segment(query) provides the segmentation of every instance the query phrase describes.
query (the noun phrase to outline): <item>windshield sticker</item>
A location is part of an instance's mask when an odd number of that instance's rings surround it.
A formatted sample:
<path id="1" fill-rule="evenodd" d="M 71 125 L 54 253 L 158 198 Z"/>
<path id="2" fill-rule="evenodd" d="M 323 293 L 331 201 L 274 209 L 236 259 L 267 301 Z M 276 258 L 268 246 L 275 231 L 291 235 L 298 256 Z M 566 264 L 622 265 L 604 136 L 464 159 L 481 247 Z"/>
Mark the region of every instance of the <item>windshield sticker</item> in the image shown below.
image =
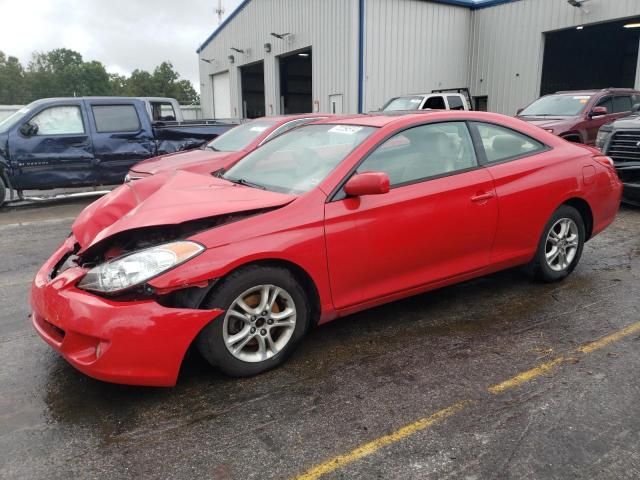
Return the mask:
<path id="1" fill-rule="evenodd" d="M 268 129 L 266 128 L 268 127 L 259 126 L 255 126 L 250 128 L 250 131 L 257 132 L 263 132 Z"/>
<path id="2" fill-rule="evenodd" d="M 574 96 L 573 99 L 576 100 L 587 100 L 591 97 L 589 96 Z"/>
<path id="3" fill-rule="evenodd" d="M 333 133 L 338 133 L 352 135 L 362 130 L 363 127 L 358 126 L 346 125 L 337 125 L 327 131 Z"/>

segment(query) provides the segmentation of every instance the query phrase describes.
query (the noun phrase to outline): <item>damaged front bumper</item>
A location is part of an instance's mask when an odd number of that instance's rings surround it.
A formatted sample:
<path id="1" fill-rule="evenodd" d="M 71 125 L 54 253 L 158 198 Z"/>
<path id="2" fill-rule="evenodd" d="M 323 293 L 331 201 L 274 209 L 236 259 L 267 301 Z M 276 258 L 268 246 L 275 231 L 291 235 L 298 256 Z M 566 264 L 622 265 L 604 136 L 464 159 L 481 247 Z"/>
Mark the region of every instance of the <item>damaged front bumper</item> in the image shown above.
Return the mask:
<path id="1" fill-rule="evenodd" d="M 175 385 L 183 358 L 188 348 L 201 330 L 212 320 L 222 313 L 220 309 L 206 310 L 164 307 L 154 300 L 117 301 L 101 297 L 77 288 L 76 284 L 86 271 L 79 267 L 68 268 L 53 279 L 49 276 L 56 264 L 73 248 L 74 239 L 70 237 L 39 271 L 33 283 L 31 291 L 32 322 L 38 334 L 73 366 L 87 375 L 100 380 L 131 385 L 162 386 L 171 386 Z"/>

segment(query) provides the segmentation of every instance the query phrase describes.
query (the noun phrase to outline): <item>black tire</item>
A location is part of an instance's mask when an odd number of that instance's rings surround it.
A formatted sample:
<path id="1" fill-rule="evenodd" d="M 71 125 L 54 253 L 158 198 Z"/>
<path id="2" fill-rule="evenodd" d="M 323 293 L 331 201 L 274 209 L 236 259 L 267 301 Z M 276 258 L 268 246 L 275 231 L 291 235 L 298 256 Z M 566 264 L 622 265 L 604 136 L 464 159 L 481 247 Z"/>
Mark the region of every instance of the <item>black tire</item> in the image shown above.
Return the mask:
<path id="1" fill-rule="evenodd" d="M 204 328 L 197 338 L 197 346 L 202 355 L 212 366 L 216 366 L 225 374 L 238 377 L 251 376 L 273 368 L 285 361 L 305 334 L 310 324 L 311 311 L 307 295 L 303 288 L 292 273 L 287 269 L 275 267 L 255 265 L 242 268 L 230 274 L 219 282 L 203 302 L 202 308 L 221 308 L 226 311 Z M 274 355 L 264 360 L 256 361 L 243 361 L 232 354 L 225 343 L 224 337 L 225 319 L 228 310 L 241 295 L 248 290 L 261 285 L 269 285 L 281 288 L 287 293 L 295 306 L 295 326 L 287 343 Z M 262 331 L 260 325 L 254 338 Z"/>
<path id="2" fill-rule="evenodd" d="M 568 205 L 561 205 L 554 213 L 546 224 L 539 242 L 535 256 L 530 265 L 530 269 L 533 274 L 535 279 L 545 282 L 557 282 L 567 277 L 576 267 L 581 257 L 586 237 L 586 231 L 583 218 L 576 209 Z M 565 267 L 558 269 L 561 265 L 555 265 L 556 269 L 552 268 L 547 260 L 547 250 L 550 245 L 547 241 L 552 228 L 558 228 L 558 221 L 569 220 L 573 222 L 577 228 L 577 246 L 575 250 L 575 254 L 570 262 Z"/>

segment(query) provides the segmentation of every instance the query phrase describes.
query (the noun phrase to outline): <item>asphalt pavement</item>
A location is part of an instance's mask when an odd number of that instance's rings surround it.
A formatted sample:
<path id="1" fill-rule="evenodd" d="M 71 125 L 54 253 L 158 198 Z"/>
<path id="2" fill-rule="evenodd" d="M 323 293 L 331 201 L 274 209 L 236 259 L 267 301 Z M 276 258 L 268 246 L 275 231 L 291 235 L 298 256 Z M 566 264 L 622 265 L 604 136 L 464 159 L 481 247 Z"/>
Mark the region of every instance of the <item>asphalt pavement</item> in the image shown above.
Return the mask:
<path id="1" fill-rule="evenodd" d="M 0 212 L 0 479 L 139 478 L 274 479 L 286 478 L 367 479 L 640 479 L 640 210 L 623 208 L 613 226 L 587 244 L 580 265 L 567 281 L 551 285 L 534 283 L 516 269 L 386 305 L 333 322 L 310 333 L 290 360 L 279 369 L 248 379 L 230 379 L 213 370 L 195 353 L 186 358 L 177 386 L 171 389 L 126 387 L 99 382 L 77 372 L 35 335 L 28 320 L 28 287 L 38 267 L 67 236 L 73 219 L 86 203 L 76 201 L 35 208 L 23 207 Z"/>

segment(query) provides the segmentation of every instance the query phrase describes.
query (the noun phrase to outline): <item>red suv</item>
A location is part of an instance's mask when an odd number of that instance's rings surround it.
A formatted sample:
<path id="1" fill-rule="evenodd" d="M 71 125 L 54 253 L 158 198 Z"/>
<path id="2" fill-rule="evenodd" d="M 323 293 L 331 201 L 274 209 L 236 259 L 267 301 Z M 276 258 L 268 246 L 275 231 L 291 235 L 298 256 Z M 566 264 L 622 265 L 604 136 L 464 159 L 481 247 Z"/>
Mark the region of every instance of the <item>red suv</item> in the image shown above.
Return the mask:
<path id="1" fill-rule="evenodd" d="M 563 91 L 541 97 L 525 108 L 518 111 L 517 118 L 538 126 L 549 132 L 573 142 L 594 145 L 599 128 L 603 125 L 624 116 L 630 115 L 636 106 L 640 106 L 640 90 L 610 88 L 601 90 Z"/>

